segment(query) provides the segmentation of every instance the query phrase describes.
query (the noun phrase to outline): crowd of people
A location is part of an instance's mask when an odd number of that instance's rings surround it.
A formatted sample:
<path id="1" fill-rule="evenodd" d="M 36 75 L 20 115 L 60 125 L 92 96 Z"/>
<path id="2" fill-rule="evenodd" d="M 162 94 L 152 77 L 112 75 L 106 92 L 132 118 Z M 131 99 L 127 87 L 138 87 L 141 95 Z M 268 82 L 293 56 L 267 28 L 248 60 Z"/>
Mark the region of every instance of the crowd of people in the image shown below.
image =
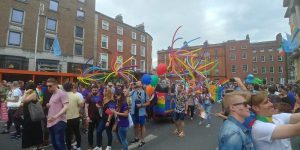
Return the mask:
<path id="1" fill-rule="evenodd" d="M 174 134 L 181 138 L 186 136 L 184 130 L 184 121 L 187 117 L 191 120 L 198 116 L 200 117 L 199 125 L 205 124 L 206 128 L 210 128 L 212 115 L 222 118 L 224 122 L 220 129 L 218 149 L 230 150 L 251 149 L 263 150 L 267 148 L 276 149 L 299 149 L 300 139 L 292 138 L 292 145 L 289 138 L 300 134 L 300 113 L 300 91 L 294 86 L 276 86 L 246 85 L 238 78 L 234 78 L 234 82 L 225 85 L 222 104 L 222 111 L 214 114 L 211 110 L 215 102 L 206 84 L 200 82 L 192 87 L 181 81 L 173 83 L 167 79 L 161 80 L 157 86 L 154 93 L 150 95 L 146 92 L 145 87 L 140 81 L 126 84 L 122 83 L 109 83 L 94 82 L 89 85 L 79 83 L 67 82 L 60 85 L 55 78 L 50 78 L 46 81 L 38 85 L 31 81 L 25 83 L 21 81 L 8 82 L 4 81 L 0 82 L 1 118 L 5 120 L 3 114 L 7 113 L 7 121 L 1 134 L 9 134 L 13 123 L 16 131 L 11 134 L 11 138 L 22 138 L 22 149 L 33 148 L 40 149 L 51 143 L 56 150 L 73 149 L 81 149 L 81 130 L 88 135 L 88 149 L 102 150 L 104 146 L 102 134 L 105 129 L 108 142 L 105 150 L 112 150 L 113 138 L 115 134 L 123 150 L 127 150 L 129 143 L 138 143 L 138 148 L 145 145 L 146 128 L 145 124 L 147 119 L 151 118 L 153 112 L 151 108 L 157 101 L 157 92 L 163 92 L 172 95 L 171 103 L 175 105 L 172 117 L 175 125 Z M 128 142 L 127 133 L 131 125 L 134 129 L 134 138 Z M 38 106 L 41 106 L 42 113 L 37 113 Z M 96 143 L 94 143 L 94 131 L 96 136 Z M 46 117 L 39 118 L 42 114 Z"/>

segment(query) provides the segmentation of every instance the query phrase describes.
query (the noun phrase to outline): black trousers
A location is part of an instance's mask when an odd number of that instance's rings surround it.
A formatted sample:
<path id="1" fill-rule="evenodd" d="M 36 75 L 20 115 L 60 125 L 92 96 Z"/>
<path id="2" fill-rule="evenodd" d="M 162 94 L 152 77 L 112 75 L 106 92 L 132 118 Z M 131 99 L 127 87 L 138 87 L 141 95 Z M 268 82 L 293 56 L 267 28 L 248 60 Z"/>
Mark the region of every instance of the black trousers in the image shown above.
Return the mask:
<path id="1" fill-rule="evenodd" d="M 80 118 L 76 118 L 72 119 L 68 119 L 67 122 L 66 135 L 66 139 L 67 149 L 70 150 L 73 148 L 71 146 L 72 136 L 74 132 L 77 144 L 77 148 L 81 147 L 81 138 L 79 124 L 80 126 Z"/>
<path id="2" fill-rule="evenodd" d="M 7 128 L 8 132 L 9 130 L 12 125 L 13 122 L 15 125 L 16 132 L 19 136 L 21 134 L 21 130 L 20 126 L 22 123 L 22 118 L 20 117 L 18 118 L 14 116 L 15 112 L 19 109 L 11 109 L 11 107 L 8 111 L 8 117 Z"/>
<path id="3" fill-rule="evenodd" d="M 89 121 L 88 128 L 88 142 L 89 146 L 93 146 L 93 139 L 94 133 L 94 129 L 97 129 L 100 119 L 93 118 L 93 120 L 92 118 L 90 123 Z M 97 146 L 99 143 L 99 137 L 97 134 Z"/>
<path id="4" fill-rule="evenodd" d="M 195 106 L 193 105 L 189 105 L 188 108 L 190 112 L 190 117 L 192 117 L 193 119 L 194 113 Z"/>

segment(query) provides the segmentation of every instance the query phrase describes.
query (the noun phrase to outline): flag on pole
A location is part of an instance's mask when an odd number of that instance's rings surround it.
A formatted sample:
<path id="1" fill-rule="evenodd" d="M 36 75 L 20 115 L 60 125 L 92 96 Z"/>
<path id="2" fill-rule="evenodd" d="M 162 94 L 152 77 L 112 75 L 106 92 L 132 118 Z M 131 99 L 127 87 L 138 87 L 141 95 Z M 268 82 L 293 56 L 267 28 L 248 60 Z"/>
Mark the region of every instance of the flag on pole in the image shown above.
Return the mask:
<path id="1" fill-rule="evenodd" d="M 53 48 L 54 53 L 56 56 L 60 56 L 61 54 L 61 49 L 57 36 L 56 36 L 53 42 L 52 48 Z"/>

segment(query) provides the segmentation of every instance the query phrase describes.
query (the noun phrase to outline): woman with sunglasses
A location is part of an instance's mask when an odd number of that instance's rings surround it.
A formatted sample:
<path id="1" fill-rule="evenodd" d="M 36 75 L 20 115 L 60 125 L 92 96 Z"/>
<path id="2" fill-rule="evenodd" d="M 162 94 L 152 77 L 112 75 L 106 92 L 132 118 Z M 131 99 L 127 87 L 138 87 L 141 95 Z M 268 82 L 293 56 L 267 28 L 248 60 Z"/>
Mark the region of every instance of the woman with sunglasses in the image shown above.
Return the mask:
<path id="1" fill-rule="evenodd" d="M 111 109 L 112 112 L 116 115 L 117 115 L 117 136 L 119 141 L 122 145 L 122 150 L 128 150 L 127 132 L 129 126 L 128 115 L 129 111 L 128 110 L 128 105 L 126 101 L 126 98 L 123 92 L 120 91 L 116 93 L 117 107 L 115 111 L 115 109 Z"/>

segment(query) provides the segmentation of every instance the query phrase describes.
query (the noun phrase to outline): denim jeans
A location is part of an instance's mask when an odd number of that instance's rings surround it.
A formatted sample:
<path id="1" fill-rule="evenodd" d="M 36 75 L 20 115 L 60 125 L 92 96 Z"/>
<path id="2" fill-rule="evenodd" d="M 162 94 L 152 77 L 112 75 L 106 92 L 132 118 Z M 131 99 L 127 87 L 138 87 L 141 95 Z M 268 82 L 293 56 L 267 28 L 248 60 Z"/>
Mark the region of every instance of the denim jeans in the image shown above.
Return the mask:
<path id="1" fill-rule="evenodd" d="M 204 108 L 207 116 L 207 124 L 211 124 L 211 114 L 212 104 L 204 104 Z"/>
<path id="2" fill-rule="evenodd" d="M 128 127 L 118 127 L 117 132 L 117 136 L 119 141 L 122 145 L 122 150 L 128 150 L 128 146 L 127 135 Z"/>
<path id="3" fill-rule="evenodd" d="M 51 137 L 51 141 L 55 150 L 66 150 L 65 143 L 65 133 L 66 123 L 63 121 L 61 121 L 59 122 L 53 126 L 49 128 L 50 133 Z"/>
<path id="4" fill-rule="evenodd" d="M 98 126 L 97 131 L 97 138 L 100 138 L 98 139 L 97 140 L 97 145 L 98 147 L 102 147 L 102 133 L 105 129 L 106 131 L 106 132 L 108 139 L 108 146 L 112 146 L 112 124 L 111 124 L 107 127 L 105 126 L 106 122 L 105 122 L 102 120 L 101 120 Z"/>

